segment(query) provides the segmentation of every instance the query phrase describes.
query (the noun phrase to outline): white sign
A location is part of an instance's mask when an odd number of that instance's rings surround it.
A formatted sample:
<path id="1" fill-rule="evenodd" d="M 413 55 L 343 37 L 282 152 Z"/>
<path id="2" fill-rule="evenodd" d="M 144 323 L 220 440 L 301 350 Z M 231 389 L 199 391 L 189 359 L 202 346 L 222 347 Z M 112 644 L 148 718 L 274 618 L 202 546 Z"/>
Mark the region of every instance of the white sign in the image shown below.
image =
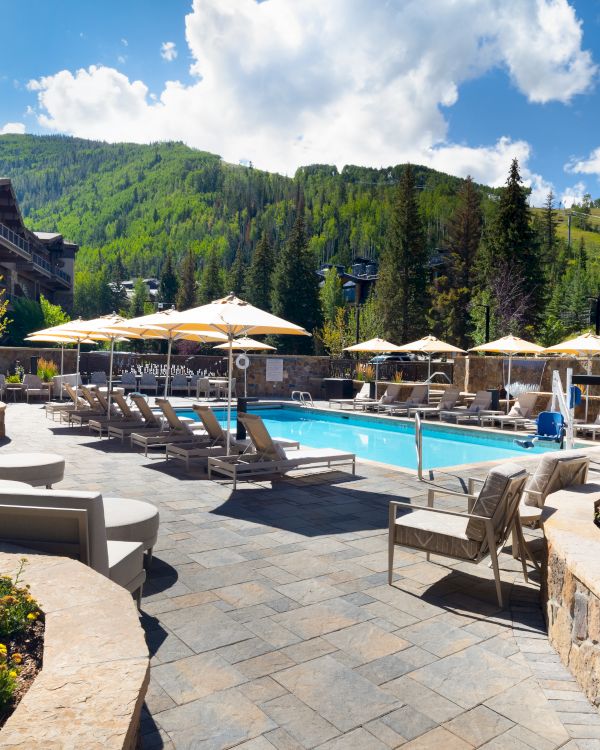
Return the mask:
<path id="1" fill-rule="evenodd" d="M 283 360 L 279 358 L 266 358 L 266 382 L 283 382 Z"/>

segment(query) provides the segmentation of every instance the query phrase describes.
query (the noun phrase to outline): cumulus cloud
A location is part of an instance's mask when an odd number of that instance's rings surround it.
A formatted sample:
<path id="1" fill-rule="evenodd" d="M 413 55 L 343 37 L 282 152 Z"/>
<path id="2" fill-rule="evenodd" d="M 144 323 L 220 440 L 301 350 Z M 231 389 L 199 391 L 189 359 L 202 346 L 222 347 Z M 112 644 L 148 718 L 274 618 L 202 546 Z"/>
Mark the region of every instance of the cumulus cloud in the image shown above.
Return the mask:
<path id="1" fill-rule="evenodd" d="M 501 185 L 513 155 L 525 162 L 530 155 L 528 144 L 503 138 L 496 143 L 473 147 L 448 143 L 444 110 L 457 102 L 463 82 L 501 66 L 524 96 L 533 102 L 568 101 L 591 86 L 597 71 L 589 53 L 582 49 L 582 28 L 567 0 L 489 0 L 484 5 L 473 0 L 457 3 L 453 0 L 408 0 L 375 4 L 366 0 L 269 0 L 259 3 L 254 0 L 194 0 L 191 12 L 186 17 L 186 39 L 191 59 L 191 84 L 168 80 L 159 96 L 151 97 L 143 81 L 132 81 L 115 69 L 97 65 L 74 72 L 64 70 L 29 83 L 29 88 L 38 94 L 39 124 L 49 129 L 85 137 L 137 141 L 174 139 L 218 153 L 233 163 L 246 158 L 259 167 L 292 174 L 299 165 L 318 162 L 383 166 L 410 160 L 458 174 L 470 173 L 479 181 Z M 533 188 L 544 181 L 524 171 Z"/>
<path id="2" fill-rule="evenodd" d="M 591 152 L 587 159 L 574 159 L 565 165 L 565 171 L 569 173 L 578 174 L 594 174 L 600 177 L 600 146 Z"/>
<path id="3" fill-rule="evenodd" d="M 161 57 L 165 60 L 170 62 L 176 59 L 178 54 L 175 43 L 170 41 L 162 42 L 161 49 Z"/>
<path id="4" fill-rule="evenodd" d="M 0 135 L 11 134 L 25 134 L 25 124 L 20 122 L 8 122 L 0 128 Z"/>
<path id="5" fill-rule="evenodd" d="M 575 203 L 581 204 L 584 196 L 587 192 L 585 182 L 578 182 L 573 186 L 569 187 L 561 194 L 560 199 L 565 208 L 570 208 Z"/>

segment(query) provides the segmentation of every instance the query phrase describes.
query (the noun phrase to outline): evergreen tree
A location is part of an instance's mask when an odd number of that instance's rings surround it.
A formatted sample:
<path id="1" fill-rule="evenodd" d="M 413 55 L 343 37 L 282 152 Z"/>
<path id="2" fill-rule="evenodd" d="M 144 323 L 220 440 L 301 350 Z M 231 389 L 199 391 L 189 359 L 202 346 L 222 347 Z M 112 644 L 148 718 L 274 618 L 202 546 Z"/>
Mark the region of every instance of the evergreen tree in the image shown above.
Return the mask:
<path id="1" fill-rule="evenodd" d="M 543 215 L 542 240 L 543 256 L 543 261 L 547 268 L 547 277 L 551 283 L 556 282 L 558 275 L 558 259 L 557 224 L 556 213 L 554 207 L 554 195 L 551 190 L 547 196 L 544 204 Z"/>
<path id="2" fill-rule="evenodd" d="M 394 201 L 388 240 L 382 252 L 377 287 L 377 303 L 385 337 L 398 342 L 406 342 L 419 336 L 423 331 L 423 324 L 428 307 L 427 282 L 427 254 L 422 223 L 419 213 L 416 193 L 414 172 L 410 164 L 403 171 Z"/>
<path id="3" fill-rule="evenodd" d="M 296 217 L 291 233 L 278 258 L 273 274 L 272 311 L 275 315 L 301 326 L 311 333 L 319 327 L 321 320 L 319 298 L 318 278 L 315 272 L 315 260 L 309 249 L 305 231 L 304 208 L 303 197 L 299 198 Z M 313 343 L 310 338 L 297 336 L 282 336 L 277 339 L 277 347 L 284 353 L 310 354 L 313 350 Z"/>
<path id="4" fill-rule="evenodd" d="M 241 297 L 243 293 L 246 270 L 246 266 L 244 260 L 241 243 L 239 243 L 234 260 L 234 261 L 227 275 L 227 292 L 233 291 L 236 296 Z"/>
<path id="5" fill-rule="evenodd" d="M 194 251 L 191 247 L 187 251 L 180 268 L 178 291 L 176 301 L 177 310 L 186 310 L 195 306 L 196 302 L 196 291 L 197 287 L 196 280 L 196 259 Z"/>
<path id="6" fill-rule="evenodd" d="M 149 300 L 148 289 L 142 278 L 138 278 L 135 283 L 132 297 L 130 305 L 130 312 L 132 317 L 138 317 L 143 316 L 146 312 L 146 304 Z"/>
<path id="7" fill-rule="evenodd" d="M 207 304 L 224 296 L 223 281 L 218 257 L 215 249 L 211 249 L 208 255 L 201 277 L 198 295 L 198 301 L 200 305 Z"/>
<path id="8" fill-rule="evenodd" d="M 126 289 L 122 283 L 126 277 L 126 271 L 119 252 L 118 252 L 115 262 L 112 274 L 112 278 L 110 282 L 112 312 L 113 311 L 117 312 L 126 310 L 129 304 Z"/>
<path id="9" fill-rule="evenodd" d="M 178 279 L 174 269 L 171 250 L 168 249 L 162 269 L 160 277 L 159 290 L 159 301 L 165 305 L 172 305 L 176 302 L 179 286 Z"/>
<path id="10" fill-rule="evenodd" d="M 263 310 L 270 311 L 271 307 L 272 278 L 273 264 L 273 253 L 269 242 L 265 232 L 255 247 L 251 262 L 246 275 L 245 298 L 253 305 Z"/>
<path id="11" fill-rule="evenodd" d="M 522 183 L 517 160 L 513 159 L 506 184 L 502 191 L 490 229 L 486 234 L 485 247 L 480 256 L 479 271 L 480 285 L 491 292 L 492 308 L 505 308 L 509 299 L 498 298 L 499 290 L 505 290 L 511 302 L 524 310 L 520 323 L 521 331 L 513 329 L 509 332 L 534 336 L 539 323 L 543 306 L 544 286 L 543 267 L 540 256 L 536 234 L 531 223 L 526 190 Z M 509 271 L 514 281 L 513 290 L 505 283 L 496 285 L 495 292 L 492 288 L 492 284 L 498 277 L 499 271 L 501 276 Z M 514 296 L 514 290 L 519 287 L 519 301 Z M 501 336 L 510 331 L 500 330 Z"/>
<path id="12" fill-rule="evenodd" d="M 470 341 L 471 324 L 470 309 L 474 283 L 474 264 L 481 240 L 483 224 L 480 196 L 473 183 L 472 178 L 468 175 L 458 194 L 458 203 L 448 222 L 447 248 L 448 252 L 446 274 L 437 279 L 432 286 L 432 306 L 428 317 L 435 334 L 441 338 L 449 338 L 451 342 L 463 348 L 468 348 Z"/>
<path id="13" fill-rule="evenodd" d="M 338 308 L 344 306 L 344 297 L 342 284 L 336 268 L 332 267 L 325 272 L 325 278 L 319 292 L 322 314 L 325 321 L 330 323 L 334 321 L 336 317 Z"/>

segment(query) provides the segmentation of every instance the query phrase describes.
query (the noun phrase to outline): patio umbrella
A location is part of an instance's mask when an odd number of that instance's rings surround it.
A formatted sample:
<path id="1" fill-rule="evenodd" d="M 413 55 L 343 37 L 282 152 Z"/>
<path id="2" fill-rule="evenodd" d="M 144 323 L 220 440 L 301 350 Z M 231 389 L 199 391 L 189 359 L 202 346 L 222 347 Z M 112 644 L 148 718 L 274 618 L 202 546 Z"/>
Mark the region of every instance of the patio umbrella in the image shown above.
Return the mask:
<path id="1" fill-rule="evenodd" d="M 167 397 L 170 374 L 170 366 L 173 341 L 182 340 L 196 341 L 202 343 L 206 343 L 218 341 L 226 341 L 227 337 L 223 334 L 209 331 L 201 332 L 182 331 L 177 330 L 178 326 L 177 319 L 178 311 L 170 309 L 131 319 L 127 319 L 113 325 L 113 327 L 124 335 L 133 335 L 146 339 L 160 339 L 168 341 L 167 361 L 164 396 Z"/>
<path id="2" fill-rule="evenodd" d="M 177 321 L 177 330 L 203 334 L 216 332 L 226 335 L 229 344 L 237 337 L 252 334 L 258 335 L 263 334 L 311 335 L 300 326 L 286 321 L 272 314 L 255 307 L 231 294 L 205 305 L 180 312 L 174 312 L 173 316 Z M 229 346 L 228 367 L 227 445 L 227 454 L 229 454 L 230 442 L 233 349 Z"/>
<path id="3" fill-rule="evenodd" d="M 591 375 L 591 358 L 595 355 L 600 355 L 600 336 L 587 332 L 577 337 L 546 348 L 544 352 L 552 354 L 572 354 L 587 358 L 587 374 Z M 586 389 L 585 416 L 585 420 L 587 423 L 589 402 L 588 404 L 589 389 Z"/>
<path id="4" fill-rule="evenodd" d="M 376 354 L 379 353 L 387 353 L 399 351 L 402 348 L 381 338 L 375 338 L 370 340 L 363 342 L 344 348 L 344 351 L 355 352 L 363 352 Z M 375 390 L 375 396 L 377 396 L 378 382 L 379 363 L 377 360 L 376 365 Z"/>
<path id="5" fill-rule="evenodd" d="M 248 337 L 241 337 L 230 343 L 228 342 L 215 346 L 214 349 L 228 349 L 230 348 L 235 351 L 241 351 L 244 353 L 248 351 L 276 351 L 276 348 L 267 344 Z M 244 397 L 247 397 L 247 389 L 246 368 L 244 368 Z"/>
<path id="6" fill-rule="evenodd" d="M 532 342 L 529 342 L 513 335 L 508 335 L 497 340 L 469 349 L 469 351 L 496 353 L 501 353 L 509 356 L 508 382 L 506 387 L 507 395 L 507 413 L 509 410 L 512 357 L 516 354 L 539 354 L 544 352 L 544 348 Z"/>
<path id="7" fill-rule="evenodd" d="M 61 345 L 61 357 L 60 370 L 61 380 L 64 373 L 64 345 L 69 344 L 73 345 L 77 341 L 69 335 L 55 331 L 57 327 L 53 327 L 35 333 L 28 336 L 24 339 L 27 341 L 43 343 L 55 343 Z M 85 339 L 80 343 L 96 343 L 90 339 Z M 62 399 L 62 386 L 59 396 Z"/>
<path id="8" fill-rule="evenodd" d="M 432 335 L 427 335 L 421 339 L 401 346 L 399 350 L 409 352 L 428 354 L 428 382 L 431 375 L 431 359 L 433 354 L 438 353 L 465 353 L 465 350 L 443 341 Z"/>

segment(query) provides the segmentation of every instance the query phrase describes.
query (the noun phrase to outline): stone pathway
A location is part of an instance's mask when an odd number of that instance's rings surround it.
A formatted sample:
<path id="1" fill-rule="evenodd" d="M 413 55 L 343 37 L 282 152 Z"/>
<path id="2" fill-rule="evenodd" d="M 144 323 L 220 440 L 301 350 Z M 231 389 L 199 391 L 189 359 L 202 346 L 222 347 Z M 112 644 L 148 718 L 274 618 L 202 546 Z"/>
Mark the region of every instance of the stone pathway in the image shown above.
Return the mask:
<path id="1" fill-rule="evenodd" d="M 509 554 L 501 555 L 504 596 L 509 606 L 501 611 L 496 604 L 492 572 L 485 563 L 478 566 L 436 558 L 429 564 L 422 555 L 397 549 L 394 587 L 387 586 L 386 530 L 388 501 L 398 496 L 422 503 L 427 487 L 408 474 L 359 463 L 356 478 L 344 472 L 308 473 L 277 482 L 242 483 L 235 494 L 227 482 L 209 482 L 200 469 L 186 476 L 178 463 L 148 458 L 45 419 L 40 407 L 9 403 L 6 428 L 13 441 L 2 450 L 53 450 L 67 457 L 66 477 L 61 486 L 146 499 L 160 506 L 161 532 L 143 602 L 143 622 L 152 659 L 151 680 L 142 722 L 142 748 L 277 750 L 384 750 L 401 746 L 409 750 L 485 748 L 491 750 L 600 749 L 600 715 L 588 702 L 547 642 L 535 574 L 526 586 L 519 565 Z M 457 475 L 438 473 L 434 484 L 458 489 L 464 484 Z"/>

